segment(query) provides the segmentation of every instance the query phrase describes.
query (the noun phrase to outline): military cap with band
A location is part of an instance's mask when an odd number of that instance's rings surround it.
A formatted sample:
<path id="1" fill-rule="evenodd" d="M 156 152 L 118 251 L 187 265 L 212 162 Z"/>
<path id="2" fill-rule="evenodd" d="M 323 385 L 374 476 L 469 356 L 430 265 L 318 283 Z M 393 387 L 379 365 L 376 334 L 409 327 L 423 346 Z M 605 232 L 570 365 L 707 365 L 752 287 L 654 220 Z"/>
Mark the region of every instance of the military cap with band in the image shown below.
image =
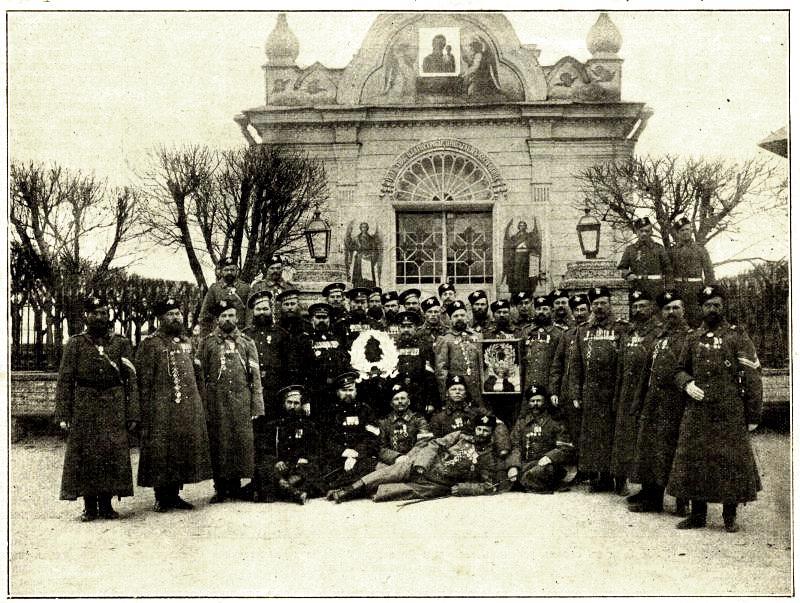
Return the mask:
<path id="1" fill-rule="evenodd" d="M 449 283 L 443 283 L 439 285 L 438 289 L 438 293 L 440 296 L 445 292 L 450 291 L 455 292 L 455 286 L 451 283 L 447 282 Z"/>
<path id="2" fill-rule="evenodd" d="M 445 308 L 448 316 L 452 316 L 452 314 L 458 310 L 466 310 L 465 304 L 460 300 L 456 300 Z"/>
<path id="3" fill-rule="evenodd" d="M 377 286 L 371 289 L 368 298 L 370 300 L 377 296 L 378 299 L 380 300 L 382 296 L 382 288 Z"/>
<path id="4" fill-rule="evenodd" d="M 717 285 L 708 285 L 701 290 L 698 295 L 698 300 L 700 305 L 704 304 L 707 301 L 715 297 L 719 297 L 725 300 L 725 294 L 724 290 L 721 286 Z"/>
<path id="5" fill-rule="evenodd" d="M 481 426 L 488 427 L 494 429 L 496 425 L 497 421 L 496 416 L 489 414 L 477 414 L 472 421 L 473 427 L 477 427 Z"/>
<path id="6" fill-rule="evenodd" d="M 389 399 L 393 398 L 398 393 L 402 391 L 409 393 L 410 391 L 410 380 L 402 373 L 398 375 L 387 384 L 387 392 Z"/>
<path id="7" fill-rule="evenodd" d="M 539 395 L 544 396 L 546 399 L 548 394 L 546 387 L 540 384 L 536 383 L 531 383 L 525 390 L 525 400 L 529 399 L 534 396 Z"/>
<path id="8" fill-rule="evenodd" d="M 656 298 L 656 302 L 660 309 L 668 304 L 679 300 L 683 300 L 681 294 L 677 291 L 673 289 L 669 289 L 660 293 Z"/>
<path id="9" fill-rule="evenodd" d="M 334 380 L 335 387 L 340 389 L 357 382 L 359 375 L 356 371 L 345 371 L 337 376 Z"/>
<path id="10" fill-rule="evenodd" d="M 549 296 L 535 296 L 533 302 L 534 308 L 545 307 L 552 307 L 552 301 Z"/>
<path id="11" fill-rule="evenodd" d="M 332 314 L 333 310 L 332 306 L 325 302 L 316 302 L 318 303 L 311 304 L 308 308 L 308 314 L 312 317 L 319 313 L 324 313 L 329 316 Z"/>
<path id="12" fill-rule="evenodd" d="M 302 394 L 304 393 L 305 389 L 303 385 L 296 384 L 292 384 L 284 387 L 277 391 L 277 396 L 283 400 L 289 394 L 293 392 L 298 392 Z"/>
<path id="13" fill-rule="evenodd" d="M 420 302 L 420 306 L 424 313 L 425 312 L 434 307 L 441 306 L 439 299 L 435 296 L 431 296 Z"/>
<path id="14" fill-rule="evenodd" d="M 339 291 L 344 292 L 347 288 L 346 283 L 338 282 L 328 284 L 322 291 L 322 295 L 327 298 L 332 292 Z"/>
<path id="15" fill-rule="evenodd" d="M 478 290 L 471 292 L 468 296 L 468 300 L 470 304 L 474 304 L 478 301 L 482 299 L 488 299 L 486 292 L 483 290 Z"/>
<path id="16" fill-rule="evenodd" d="M 653 300 L 652 296 L 649 292 L 639 289 L 633 289 L 629 291 L 628 297 L 629 305 L 631 305 L 639 301 L 645 300 L 649 301 Z"/>
<path id="17" fill-rule="evenodd" d="M 221 258 L 218 263 L 218 267 L 221 268 L 232 265 L 238 267 L 238 264 L 234 261 L 232 257 L 228 256 Z"/>
<path id="18" fill-rule="evenodd" d="M 448 389 L 454 385 L 462 385 L 466 387 L 466 382 L 465 378 L 461 375 L 457 374 L 448 374 L 446 381 L 446 389 Z"/>
<path id="19" fill-rule="evenodd" d="M 557 288 L 550 292 L 549 297 L 551 298 L 551 302 L 555 302 L 558 299 L 565 298 L 569 299 L 570 295 L 567 289 Z"/>
<path id="20" fill-rule="evenodd" d="M 399 301 L 399 297 L 397 292 L 392 290 L 392 291 L 383 292 L 381 295 L 381 300 L 384 305 L 391 301 Z"/>
<path id="21" fill-rule="evenodd" d="M 421 319 L 419 313 L 411 311 L 404 311 L 397 314 L 396 320 L 396 324 L 401 325 L 405 323 L 409 322 L 415 326 L 419 326 Z"/>
<path id="22" fill-rule="evenodd" d="M 295 297 L 299 297 L 300 291 L 296 289 L 289 289 L 279 293 L 275 298 L 275 302 L 281 303 L 287 299 Z"/>
<path id="23" fill-rule="evenodd" d="M 226 298 L 219 301 L 213 306 L 212 311 L 213 316 L 218 317 L 224 312 L 230 309 L 236 309 L 236 305 L 234 304 L 232 299 Z"/>
<path id="24" fill-rule="evenodd" d="M 513 294 L 510 299 L 511 306 L 516 306 L 527 303 L 531 300 L 532 296 L 531 292 L 527 291 L 520 291 Z"/>
<path id="25" fill-rule="evenodd" d="M 644 227 L 652 224 L 650 218 L 645 216 L 646 217 L 641 217 L 634 220 L 633 225 L 636 230 L 640 229 Z"/>
<path id="26" fill-rule="evenodd" d="M 490 307 L 493 313 L 501 309 L 506 309 L 510 308 L 510 304 L 508 300 L 500 299 L 493 302 Z"/>
<path id="27" fill-rule="evenodd" d="M 606 297 L 610 300 L 611 296 L 610 290 L 604 286 L 598 287 L 593 287 L 588 291 L 587 295 L 590 302 L 594 302 L 597 298 Z"/>
<path id="28" fill-rule="evenodd" d="M 362 287 L 354 287 L 346 292 L 346 297 L 350 300 L 354 300 L 358 297 L 362 296 L 368 298 L 371 292 L 370 288 Z"/>
<path id="29" fill-rule="evenodd" d="M 415 288 L 411 288 L 405 290 L 401 292 L 399 296 L 399 300 L 400 304 L 405 304 L 409 297 L 414 297 L 419 298 L 421 295 L 421 291 Z"/>
<path id="30" fill-rule="evenodd" d="M 266 301 L 270 301 L 273 299 L 273 295 L 271 291 L 267 290 L 260 290 L 250 295 L 247 301 L 248 308 L 253 309 L 258 302 L 266 300 Z"/>

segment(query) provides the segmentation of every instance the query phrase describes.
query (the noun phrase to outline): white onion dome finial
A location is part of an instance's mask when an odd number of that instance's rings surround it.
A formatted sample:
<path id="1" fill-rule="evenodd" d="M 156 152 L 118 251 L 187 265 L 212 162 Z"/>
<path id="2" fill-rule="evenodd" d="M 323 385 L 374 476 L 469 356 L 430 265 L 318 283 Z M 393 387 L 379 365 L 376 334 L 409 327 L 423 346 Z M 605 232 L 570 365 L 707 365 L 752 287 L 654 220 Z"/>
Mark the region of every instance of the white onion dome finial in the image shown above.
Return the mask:
<path id="1" fill-rule="evenodd" d="M 299 43 L 296 36 L 289 27 L 285 13 L 280 13 L 278 17 L 274 28 L 268 37 L 265 46 L 266 54 L 269 65 L 286 67 L 294 65 L 299 53 Z"/>
<path id="2" fill-rule="evenodd" d="M 587 35 L 587 47 L 593 58 L 616 58 L 622 44 L 622 37 L 617 27 L 611 20 L 607 12 L 601 12 L 597 20 L 590 29 Z"/>

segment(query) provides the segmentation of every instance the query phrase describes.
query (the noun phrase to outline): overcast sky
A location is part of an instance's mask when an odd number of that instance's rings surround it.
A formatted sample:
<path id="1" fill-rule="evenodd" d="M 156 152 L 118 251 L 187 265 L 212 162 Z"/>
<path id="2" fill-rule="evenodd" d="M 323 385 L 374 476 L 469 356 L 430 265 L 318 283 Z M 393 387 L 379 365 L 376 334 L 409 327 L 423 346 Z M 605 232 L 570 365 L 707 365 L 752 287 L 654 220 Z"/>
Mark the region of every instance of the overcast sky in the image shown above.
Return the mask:
<path id="1" fill-rule="evenodd" d="M 240 110 L 264 104 L 264 43 L 275 22 L 276 13 L 154 13 L 8 13 L 9 142 L 11 159 L 39 160 L 95 172 L 116 185 L 130 182 L 146 163 L 148 150 L 159 144 L 199 143 L 227 147 L 243 143 L 239 129 L 232 119 Z M 768 154 L 755 145 L 772 131 L 788 124 L 788 21 L 786 12 L 675 12 L 615 12 L 610 15 L 623 35 L 623 100 L 647 103 L 655 112 L 638 144 L 637 153 L 726 157 L 738 161 Z M 319 61 L 330 67 L 344 67 L 357 51 L 376 13 L 339 12 L 335 13 L 289 13 L 288 22 L 300 41 L 300 66 Z M 535 43 L 541 48 L 540 63 L 548 65 L 569 54 L 582 61 L 590 57 L 584 39 L 598 12 L 506 12 L 522 43 Z M 763 256 L 773 259 L 788 256 L 788 221 L 755 217 L 740 235 L 713 242 L 711 250 L 715 258 Z M 163 254 L 153 254 L 133 268 L 149 276 L 163 276 Z M 177 264 L 173 278 L 192 278 L 184 257 L 172 256 Z"/>

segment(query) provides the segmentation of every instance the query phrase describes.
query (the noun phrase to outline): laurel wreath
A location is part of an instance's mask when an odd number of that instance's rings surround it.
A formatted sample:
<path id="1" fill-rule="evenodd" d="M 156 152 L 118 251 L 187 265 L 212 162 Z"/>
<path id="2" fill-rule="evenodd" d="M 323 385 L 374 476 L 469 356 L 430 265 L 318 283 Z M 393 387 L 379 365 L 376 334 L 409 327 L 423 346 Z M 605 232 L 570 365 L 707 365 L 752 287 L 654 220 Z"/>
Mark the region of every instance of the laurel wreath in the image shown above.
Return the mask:
<path id="1" fill-rule="evenodd" d="M 360 333 L 353 343 L 350 350 L 351 367 L 359 373 L 362 379 L 374 376 L 377 369 L 381 377 L 388 377 L 395 373 L 399 362 L 399 354 L 394 341 L 388 333 L 370 329 Z M 368 346 L 370 351 L 367 353 Z"/>
<path id="2" fill-rule="evenodd" d="M 516 356 L 515 348 L 512 344 L 502 343 L 496 343 L 486 347 L 484 354 L 484 361 L 486 366 L 490 368 L 497 375 L 507 374 L 510 378 L 516 375 L 518 369 L 514 361 Z"/>

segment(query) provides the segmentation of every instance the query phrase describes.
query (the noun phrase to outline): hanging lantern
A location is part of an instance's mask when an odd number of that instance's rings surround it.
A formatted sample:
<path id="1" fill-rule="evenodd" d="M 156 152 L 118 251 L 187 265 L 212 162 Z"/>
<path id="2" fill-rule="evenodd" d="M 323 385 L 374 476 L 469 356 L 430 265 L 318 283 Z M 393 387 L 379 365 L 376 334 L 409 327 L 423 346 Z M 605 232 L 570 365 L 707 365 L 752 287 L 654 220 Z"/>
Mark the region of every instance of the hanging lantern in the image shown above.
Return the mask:
<path id="1" fill-rule="evenodd" d="M 584 210 L 586 214 L 581 217 L 576 226 L 581 250 L 586 259 L 595 259 L 599 250 L 599 245 L 601 224 L 595 217 L 590 215 L 590 210 L 587 206 Z"/>
<path id="2" fill-rule="evenodd" d="M 323 263 L 327 260 L 329 252 L 331 230 L 328 224 L 320 216 L 320 210 L 315 210 L 313 219 L 306 225 L 304 232 L 311 257 L 318 263 Z"/>

